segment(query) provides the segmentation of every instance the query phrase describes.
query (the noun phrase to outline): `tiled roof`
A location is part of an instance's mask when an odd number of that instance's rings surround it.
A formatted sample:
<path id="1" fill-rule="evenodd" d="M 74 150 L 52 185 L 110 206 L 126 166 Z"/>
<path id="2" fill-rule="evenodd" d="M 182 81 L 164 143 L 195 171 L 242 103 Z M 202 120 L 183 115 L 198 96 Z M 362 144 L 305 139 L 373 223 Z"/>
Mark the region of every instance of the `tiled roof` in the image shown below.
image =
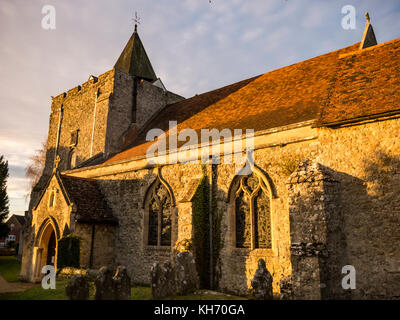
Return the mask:
<path id="1" fill-rule="evenodd" d="M 61 180 L 69 198 L 77 207 L 76 218 L 79 222 L 92 223 L 109 223 L 113 224 L 117 221 L 113 215 L 95 179 L 91 179 L 81 178 L 64 175 L 60 175 Z"/>
<path id="2" fill-rule="evenodd" d="M 22 226 L 24 225 L 26 221 L 25 216 L 19 215 L 14 214 L 14 216 L 18 221 L 21 225 Z"/>
<path id="3" fill-rule="evenodd" d="M 171 104 L 162 109 L 156 117 L 144 128 L 136 139 L 131 143 L 131 147 L 128 147 L 126 151 L 116 155 L 109 160 L 113 162 L 122 159 L 144 155 L 147 149 L 153 142 L 146 142 L 146 133 L 153 128 L 158 128 L 168 132 L 169 121 L 174 120 L 181 124 L 186 123 L 190 119 L 209 107 L 213 106 L 214 104 L 247 85 L 258 77 L 253 77 L 209 92 L 193 96 L 193 97 Z"/>
<path id="4" fill-rule="evenodd" d="M 157 78 L 143 45 L 137 32 L 135 27 L 135 30 L 114 66 L 115 69 L 121 70 L 134 76 L 145 79 L 154 81 L 158 79 Z"/>
<path id="5" fill-rule="evenodd" d="M 316 119 L 320 124 L 327 125 L 338 120 L 355 118 L 361 115 L 378 113 L 400 108 L 396 103 L 399 99 L 399 49 L 400 39 L 384 44 L 368 48 L 353 55 L 341 56 L 358 51 L 360 43 L 276 70 L 264 74 L 232 85 L 187 99 L 165 107 L 144 129 L 127 150 L 121 152 L 108 159 L 106 163 L 117 162 L 144 156 L 152 142 L 145 142 L 145 135 L 150 129 L 157 128 L 167 131 L 169 120 L 178 120 L 178 132 L 187 127 L 198 131 L 204 128 L 215 129 L 254 129 L 255 132 Z"/>
<path id="6" fill-rule="evenodd" d="M 389 42 L 362 50 L 339 58 L 327 103 L 321 110 L 321 114 L 318 123 L 323 125 L 352 120 L 364 117 L 395 111 L 400 109 L 400 38 Z"/>

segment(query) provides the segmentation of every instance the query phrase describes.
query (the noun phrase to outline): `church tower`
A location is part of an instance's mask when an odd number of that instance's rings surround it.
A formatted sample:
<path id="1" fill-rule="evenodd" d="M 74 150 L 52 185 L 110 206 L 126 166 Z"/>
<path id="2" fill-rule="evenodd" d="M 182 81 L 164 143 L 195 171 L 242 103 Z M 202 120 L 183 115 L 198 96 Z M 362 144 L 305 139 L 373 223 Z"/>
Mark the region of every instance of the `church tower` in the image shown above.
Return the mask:
<path id="1" fill-rule="evenodd" d="M 58 155 L 61 160 L 58 166 L 60 171 L 73 170 L 101 163 L 111 155 L 120 151 L 126 146 L 133 142 L 140 130 L 153 116 L 167 105 L 183 99 L 182 97 L 166 90 L 161 81 L 157 77 L 135 26 L 133 33 L 112 69 L 98 76 L 90 75 L 88 81 L 52 98 L 45 167 L 41 178 L 32 191 L 29 211 L 34 206 L 40 193 L 50 176 L 54 166 L 54 161 Z"/>

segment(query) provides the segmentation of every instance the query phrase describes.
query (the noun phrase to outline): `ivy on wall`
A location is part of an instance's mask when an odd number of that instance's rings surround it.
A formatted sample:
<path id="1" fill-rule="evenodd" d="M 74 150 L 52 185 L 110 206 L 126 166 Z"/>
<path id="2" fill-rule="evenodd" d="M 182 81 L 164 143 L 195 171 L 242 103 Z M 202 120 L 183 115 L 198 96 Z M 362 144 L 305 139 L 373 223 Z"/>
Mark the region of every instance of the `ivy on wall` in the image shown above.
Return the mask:
<path id="1" fill-rule="evenodd" d="M 80 268 L 80 238 L 72 235 L 68 235 L 60 239 L 58 243 L 57 265 L 58 271 L 65 267 L 69 267 Z"/>
<path id="2" fill-rule="evenodd" d="M 210 266 L 211 262 L 210 255 L 210 191 L 211 191 L 212 230 L 213 252 L 213 256 L 212 263 L 214 279 L 213 278 L 214 288 L 216 285 L 219 277 L 219 273 L 215 272 L 218 264 L 219 254 L 222 246 L 221 227 L 222 214 L 218 209 L 215 194 L 216 194 L 215 190 L 211 190 L 211 188 L 216 188 L 215 182 L 211 187 L 207 174 L 206 166 L 203 166 L 203 175 L 200 181 L 195 194 L 192 200 L 193 209 L 193 244 L 197 270 L 200 278 L 200 286 L 203 288 L 210 288 L 210 275 L 211 277 Z M 212 169 L 212 180 L 215 181 L 216 177 L 214 172 Z"/>
<path id="3" fill-rule="evenodd" d="M 208 288 L 210 281 L 210 249 L 209 242 L 210 244 L 209 211 L 209 201 L 210 187 L 205 168 L 203 166 L 203 176 L 201 179 L 195 194 L 192 200 L 193 224 L 193 245 L 197 271 L 200 279 L 200 288 Z"/>

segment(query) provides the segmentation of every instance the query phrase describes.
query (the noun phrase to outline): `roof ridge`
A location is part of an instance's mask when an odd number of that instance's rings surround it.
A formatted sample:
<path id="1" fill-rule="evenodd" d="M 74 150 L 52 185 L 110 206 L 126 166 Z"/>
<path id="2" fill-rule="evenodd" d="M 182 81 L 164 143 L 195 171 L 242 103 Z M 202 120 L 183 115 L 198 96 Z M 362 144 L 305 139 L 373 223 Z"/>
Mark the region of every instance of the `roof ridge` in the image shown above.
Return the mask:
<path id="1" fill-rule="evenodd" d="M 198 94 L 195 94 L 194 96 L 166 105 L 166 107 L 187 101 L 191 99 L 215 92 L 222 89 L 227 88 L 231 86 L 239 84 L 239 83 L 251 80 L 247 85 L 258 78 L 264 74 L 259 74 L 259 75 L 248 78 L 232 83 L 215 89 Z M 239 89 L 238 89 L 239 91 L 242 87 Z M 163 111 L 165 109 L 164 107 Z M 238 90 L 234 91 L 235 92 Z"/>
<path id="2" fill-rule="evenodd" d="M 314 59 L 320 58 L 329 55 L 334 55 L 335 53 L 339 53 L 339 51 L 342 51 L 350 48 L 357 45 L 357 46 L 361 43 L 359 42 L 353 44 L 336 50 L 329 52 L 323 53 L 323 54 L 312 57 L 305 60 L 300 61 L 274 69 L 266 72 L 261 75 L 264 75 L 269 74 L 289 67 L 306 63 Z"/>

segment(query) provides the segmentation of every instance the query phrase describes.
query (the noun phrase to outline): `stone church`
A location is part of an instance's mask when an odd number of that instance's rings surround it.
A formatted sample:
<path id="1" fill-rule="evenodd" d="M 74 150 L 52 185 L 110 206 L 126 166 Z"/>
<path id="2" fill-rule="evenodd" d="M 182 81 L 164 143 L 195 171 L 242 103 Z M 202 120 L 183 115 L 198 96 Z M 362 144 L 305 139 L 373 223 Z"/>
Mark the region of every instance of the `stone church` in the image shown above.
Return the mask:
<path id="1" fill-rule="evenodd" d="M 154 71 L 136 28 L 112 69 L 52 98 L 46 161 L 42 177 L 32 191 L 25 234 L 21 278 L 31 281 L 40 281 L 42 266 L 50 264 L 58 269 L 62 238 L 79 238 L 79 269 L 95 269 L 104 266 L 125 265 L 134 283 L 150 284 L 150 267 L 156 262 L 167 262 L 180 250 L 190 250 L 194 253 L 203 287 L 241 295 L 248 295 L 259 258 L 264 259 L 273 279 L 273 295 L 296 299 L 375 299 L 400 298 L 400 39 L 378 44 L 368 17 L 362 42 L 186 99 L 167 90 Z M 183 163 L 176 161 L 160 164 L 147 156 L 147 152 L 157 141 L 145 138 L 151 129 L 160 129 L 170 138 L 188 128 L 200 133 L 201 129 L 254 130 L 254 152 L 247 154 L 243 146 L 243 158 L 252 157 L 251 170 L 245 174 L 241 171 L 250 161 L 226 163 L 222 160 L 230 154 L 225 152 L 218 163 L 202 163 L 195 158 Z M 169 147 L 164 154 L 172 159 L 186 140 L 179 139 L 178 145 Z M 353 270 L 355 287 L 342 286 L 348 272 L 342 270 Z M 220 139 L 216 147 L 233 150 L 228 138 Z M 192 145 L 190 150 L 211 148 L 212 142 Z M 231 139 L 240 141 L 242 134 Z M 177 121 L 172 129 L 169 121 Z M 164 156 L 158 152 L 153 158 Z"/>

